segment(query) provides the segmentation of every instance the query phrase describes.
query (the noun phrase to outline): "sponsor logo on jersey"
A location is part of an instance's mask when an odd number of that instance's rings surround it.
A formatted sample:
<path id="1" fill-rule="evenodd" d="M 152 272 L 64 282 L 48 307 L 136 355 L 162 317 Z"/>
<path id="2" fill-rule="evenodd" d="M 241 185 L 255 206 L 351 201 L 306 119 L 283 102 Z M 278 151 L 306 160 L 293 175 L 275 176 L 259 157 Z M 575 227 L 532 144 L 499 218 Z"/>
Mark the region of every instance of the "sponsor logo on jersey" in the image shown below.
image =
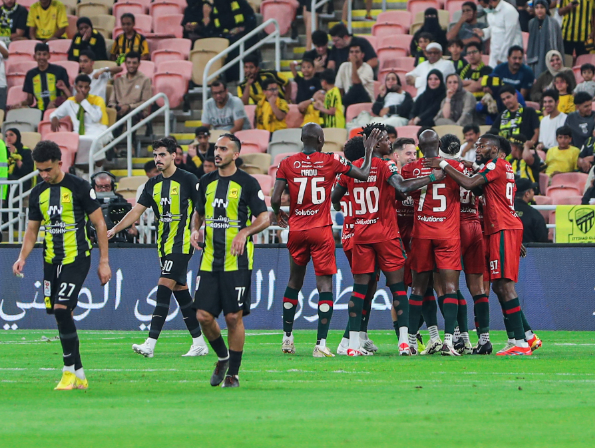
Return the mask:
<path id="1" fill-rule="evenodd" d="M 180 221 L 181 219 L 181 215 L 179 214 L 172 214 L 168 212 L 162 215 L 161 216 L 159 220 L 164 223 L 170 223 L 176 221 Z"/>
<path id="2" fill-rule="evenodd" d="M 375 175 L 371 175 L 366 179 L 368 180 L 363 181 L 358 179 L 354 179 L 354 182 L 357 183 L 376 183 L 377 179 L 377 176 Z"/>
<path id="3" fill-rule="evenodd" d="M 461 208 L 460 212 L 463 213 L 475 214 L 476 213 L 476 209 L 473 207 L 461 207 Z"/>
<path id="4" fill-rule="evenodd" d="M 62 213 L 63 209 L 61 206 L 49 206 L 48 213 L 51 216 L 55 215 L 59 215 Z"/>
<path id="5" fill-rule="evenodd" d="M 429 222 L 443 222 L 448 218 L 444 217 L 426 216 L 424 216 L 418 215 L 417 217 L 418 221 Z"/>
<path id="6" fill-rule="evenodd" d="M 212 206 L 216 208 L 216 207 L 220 207 L 227 208 L 229 202 L 221 198 L 215 198 L 212 203 Z"/>
<path id="7" fill-rule="evenodd" d="M 299 161 L 294 161 L 294 165 L 293 163 L 294 169 L 300 169 L 301 167 L 301 162 Z"/>
<path id="8" fill-rule="evenodd" d="M 171 205 L 171 199 L 169 198 L 161 198 L 160 203 L 162 206 L 165 205 Z"/>
<path id="9" fill-rule="evenodd" d="M 358 225 L 367 225 L 376 224 L 378 221 L 377 217 L 373 219 L 356 219 L 355 224 Z"/>
<path id="10" fill-rule="evenodd" d="M 206 226 L 215 229 L 220 229 L 239 228 L 239 220 L 232 220 L 224 216 L 220 216 L 216 218 L 206 218 Z"/>
<path id="11" fill-rule="evenodd" d="M 295 213 L 296 216 L 311 216 L 316 215 L 319 211 L 320 210 L 315 210 L 309 209 L 311 210 L 306 210 L 296 209 L 294 213 Z"/>
<path id="12" fill-rule="evenodd" d="M 52 224 L 45 224 L 45 231 L 52 235 L 57 235 L 64 234 L 67 232 L 72 232 L 77 230 L 76 223 L 69 224 L 59 221 Z"/>

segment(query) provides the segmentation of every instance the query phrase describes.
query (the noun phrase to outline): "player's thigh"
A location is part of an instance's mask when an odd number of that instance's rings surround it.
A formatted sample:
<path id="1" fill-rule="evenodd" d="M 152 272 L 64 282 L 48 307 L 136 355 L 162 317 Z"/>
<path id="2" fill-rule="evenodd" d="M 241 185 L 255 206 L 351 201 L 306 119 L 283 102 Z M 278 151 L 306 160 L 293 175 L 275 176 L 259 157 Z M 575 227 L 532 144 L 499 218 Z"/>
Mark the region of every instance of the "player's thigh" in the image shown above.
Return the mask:
<path id="1" fill-rule="evenodd" d="M 219 281 L 219 287 L 223 314 L 226 315 L 233 313 L 243 312 L 243 316 L 250 314 L 251 296 L 251 277 L 252 271 L 248 270 L 239 270 L 235 271 L 220 272 Z"/>
<path id="2" fill-rule="evenodd" d="M 461 253 L 463 261 L 463 266 L 465 274 L 483 274 L 485 270 L 485 264 L 484 243 L 480 225 L 473 221 L 471 224 L 465 224 L 465 228 L 464 232 L 462 224 L 461 237 Z"/>
<path id="3" fill-rule="evenodd" d="M 63 265 L 57 270 L 55 300 L 54 304 L 58 304 L 66 306 L 71 310 L 76 308 L 80 291 L 84 283 L 89 271 L 91 263 L 91 257 L 85 257 L 67 265 Z"/>
<path id="4" fill-rule="evenodd" d="M 376 253 L 373 244 L 362 244 L 356 243 L 353 245 L 352 256 L 353 260 L 352 269 L 352 274 L 356 275 L 363 274 L 373 274 L 376 269 Z"/>
<path id="5" fill-rule="evenodd" d="M 58 285 L 58 270 L 62 266 L 44 262 L 43 272 L 44 271 L 43 287 L 44 301 L 47 314 L 53 314 L 53 307 Z"/>
<path id="6" fill-rule="evenodd" d="M 335 244 L 331 226 L 316 229 L 316 230 L 310 239 L 310 250 L 313 262 L 315 273 L 317 276 L 332 275 L 336 273 Z"/>
<path id="7" fill-rule="evenodd" d="M 376 254 L 377 262 L 380 269 L 384 273 L 396 271 L 402 269 L 405 265 L 406 255 L 400 238 L 395 238 L 395 239 L 373 244 Z"/>
<path id="8" fill-rule="evenodd" d="M 515 229 L 513 230 L 504 230 L 490 236 L 490 279 L 492 280 L 501 278 L 510 280 L 516 283 L 518 278 L 520 259 L 520 250 L 522 243 L 522 239 L 523 233 L 522 229 Z"/>
<path id="9" fill-rule="evenodd" d="M 440 270 L 456 270 L 460 271 L 462 267 L 461 264 L 461 260 L 460 239 L 454 239 L 433 240 L 434 244 L 434 256 L 436 268 Z"/>
<path id="10" fill-rule="evenodd" d="M 307 231 L 292 231 L 290 230 L 288 235 L 287 248 L 289 253 L 295 264 L 302 266 L 307 265 L 311 257 L 310 250 L 310 243 L 308 239 Z"/>
<path id="11" fill-rule="evenodd" d="M 413 238 L 412 241 L 411 255 L 412 253 L 411 269 L 418 273 L 430 271 L 433 271 L 435 266 L 432 239 Z"/>
<path id="12" fill-rule="evenodd" d="M 210 314 L 215 317 L 218 317 L 222 310 L 222 302 L 219 277 L 220 272 L 214 271 L 199 271 L 196 280 L 196 286 L 195 299 L 193 305 L 194 309 L 208 312 Z"/>
<path id="13" fill-rule="evenodd" d="M 353 268 L 352 263 L 353 251 L 352 246 L 351 244 L 347 245 L 344 242 L 343 249 L 344 253 L 348 261 L 349 265 L 351 269 Z"/>
<path id="14" fill-rule="evenodd" d="M 180 285 L 187 285 L 187 280 L 188 264 L 193 255 L 188 254 L 170 254 L 160 258 L 161 272 L 160 277 L 173 280 Z"/>

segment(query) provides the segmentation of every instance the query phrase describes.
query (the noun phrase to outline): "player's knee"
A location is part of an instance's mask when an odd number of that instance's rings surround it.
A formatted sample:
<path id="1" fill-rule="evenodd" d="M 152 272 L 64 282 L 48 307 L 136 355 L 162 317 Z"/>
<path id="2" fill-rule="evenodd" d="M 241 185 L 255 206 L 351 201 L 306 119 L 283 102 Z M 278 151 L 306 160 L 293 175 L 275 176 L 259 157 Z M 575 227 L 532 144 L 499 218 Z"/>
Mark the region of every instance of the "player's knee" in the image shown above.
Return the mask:
<path id="1" fill-rule="evenodd" d="M 204 325 L 209 325 L 214 321 L 214 317 L 209 313 L 203 310 L 197 310 L 197 319 L 201 325 L 206 326 Z"/>
<path id="2" fill-rule="evenodd" d="M 240 322 L 241 320 L 241 314 L 239 313 L 232 313 L 225 315 L 225 319 L 228 329 L 232 330 L 236 328 Z"/>

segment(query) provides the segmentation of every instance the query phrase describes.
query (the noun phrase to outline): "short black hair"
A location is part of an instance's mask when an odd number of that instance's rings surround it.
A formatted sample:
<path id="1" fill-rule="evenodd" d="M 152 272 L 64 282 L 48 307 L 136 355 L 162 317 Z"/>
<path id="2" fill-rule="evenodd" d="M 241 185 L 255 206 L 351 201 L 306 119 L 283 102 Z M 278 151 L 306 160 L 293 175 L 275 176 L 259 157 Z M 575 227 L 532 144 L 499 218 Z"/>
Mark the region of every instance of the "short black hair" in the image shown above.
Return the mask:
<path id="1" fill-rule="evenodd" d="M 399 138 L 397 138 L 393 144 L 390 152 L 399 151 L 403 149 L 405 145 L 416 145 L 415 140 L 411 138 L 403 137 Z"/>
<path id="2" fill-rule="evenodd" d="M 120 22 L 125 18 L 130 18 L 132 21 L 134 25 L 136 23 L 134 14 L 130 13 L 124 13 L 120 18 Z"/>
<path id="3" fill-rule="evenodd" d="M 85 82 L 91 84 L 91 79 L 88 75 L 84 74 L 79 74 L 75 79 L 74 83 L 75 85 L 79 82 Z"/>
<path id="4" fill-rule="evenodd" d="M 204 126 L 200 126 L 195 129 L 195 136 L 197 136 L 200 134 L 205 134 L 210 135 L 210 130 L 208 127 Z"/>
<path id="5" fill-rule="evenodd" d="M 254 64 L 255 68 L 259 66 L 259 59 L 257 54 L 253 53 L 251 53 L 243 58 L 243 64 L 251 63 Z"/>
<path id="6" fill-rule="evenodd" d="M 334 70 L 330 69 L 326 69 L 318 75 L 321 81 L 323 80 L 329 84 L 334 85 L 335 83 L 336 78 Z"/>
<path id="7" fill-rule="evenodd" d="M 508 57 L 511 57 L 512 55 L 515 51 L 520 51 L 523 55 L 524 53 L 524 48 L 518 45 L 514 45 L 510 47 L 508 51 Z"/>
<path id="8" fill-rule="evenodd" d="M 229 133 L 225 133 L 219 136 L 221 137 L 218 138 L 224 138 L 224 137 L 229 139 L 233 142 L 235 143 L 237 150 L 238 154 L 241 150 L 241 141 L 233 134 Z"/>
<path id="9" fill-rule="evenodd" d="M 360 43 L 356 41 L 354 43 L 353 39 L 349 46 L 349 50 L 353 49 L 351 48 L 355 48 L 357 47 L 363 54 L 363 49 L 361 43 Z"/>
<path id="10" fill-rule="evenodd" d="M 574 95 L 574 101 L 575 105 L 580 105 L 588 101 L 592 101 L 592 97 L 589 93 L 585 92 L 579 92 Z"/>
<path id="11" fill-rule="evenodd" d="M 501 148 L 501 144 L 500 137 L 497 135 L 489 133 L 487 133 L 480 136 L 480 139 L 484 139 L 489 141 L 492 144 L 496 146 L 500 149 Z"/>
<path id="12" fill-rule="evenodd" d="M 472 41 L 473 42 L 468 43 L 465 48 L 465 52 L 468 52 L 470 47 L 474 47 L 475 48 L 481 53 L 483 52 L 483 47 L 481 43 Z"/>
<path id="13" fill-rule="evenodd" d="M 477 7 L 475 3 L 470 1 L 466 1 L 468 2 L 463 3 L 461 9 L 466 6 L 470 8 L 475 12 L 477 12 Z"/>
<path id="14" fill-rule="evenodd" d="M 446 134 L 440 138 L 440 148 L 445 154 L 452 155 L 456 155 L 460 150 L 461 143 L 459 138 L 453 134 Z"/>
<path id="15" fill-rule="evenodd" d="M 545 90 L 542 95 L 542 99 L 546 97 L 551 97 L 556 102 L 560 101 L 559 100 L 559 94 L 556 90 L 552 89 L 547 89 L 549 90 Z"/>
<path id="16" fill-rule="evenodd" d="M 460 39 L 456 38 L 458 39 L 453 39 L 448 41 L 447 46 L 447 48 L 451 46 L 452 45 L 458 45 L 462 50 L 465 46 L 461 39 Z"/>
<path id="17" fill-rule="evenodd" d="M 141 56 L 139 52 L 133 51 L 131 51 L 125 54 L 125 60 L 130 59 L 138 59 L 139 63 L 141 59 Z"/>
<path id="18" fill-rule="evenodd" d="M 311 59 L 307 58 L 303 58 L 301 62 L 302 66 L 304 63 L 308 63 L 312 65 L 313 67 L 314 65 L 314 61 Z"/>
<path id="19" fill-rule="evenodd" d="M 434 37 L 431 33 L 427 32 L 423 32 L 418 36 L 418 40 L 422 38 L 429 40 L 431 43 L 434 39 Z"/>
<path id="20" fill-rule="evenodd" d="M 353 162 L 360 159 L 365 156 L 365 150 L 362 136 L 355 136 L 347 141 L 344 146 L 344 155 L 349 161 Z"/>
<path id="21" fill-rule="evenodd" d="M 554 80 L 557 78 L 561 78 L 562 79 L 567 83 L 568 87 L 570 87 L 570 80 L 568 75 L 564 72 L 560 72 L 555 75 Z"/>
<path id="22" fill-rule="evenodd" d="M 85 56 L 91 60 L 94 61 L 96 60 L 96 56 L 94 52 L 92 50 L 88 49 L 87 49 L 80 52 L 79 58 L 83 56 Z"/>
<path id="23" fill-rule="evenodd" d="M 398 133 L 395 127 L 391 125 L 385 125 L 387 133 L 388 134 L 390 135 L 393 134 L 398 137 Z M 397 78 L 398 80 L 398 77 Z"/>
<path id="24" fill-rule="evenodd" d="M 517 93 L 515 87 L 511 85 L 507 84 L 508 85 L 504 85 L 499 89 L 498 96 L 500 96 L 504 93 L 511 93 L 511 94 L 516 96 Z"/>
<path id="25" fill-rule="evenodd" d="M 326 31 L 321 30 L 317 30 L 312 33 L 312 42 L 315 47 L 320 47 L 329 45 L 328 44 L 328 36 Z"/>
<path id="26" fill-rule="evenodd" d="M 511 153 L 512 149 L 509 141 L 505 138 L 500 136 L 496 136 L 498 141 L 498 146 L 500 151 L 504 152 L 505 156 L 508 157 Z"/>
<path id="27" fill-rule="evenodd" d="M 472 131 L 476 134 L 480 133 L 480 129 L 478 125 L 474 124 L 469 124 L 464 126 L 462 131 L 463 133 L 464 134 L 469 132 Z"/>
<path id="28" fill-rule="evenodd" d="M 591 72 L 595 74 L 595 65 L 594 65 L 590 63 L 584 63 L 586 64 L 582 64 L 580 68 L 581 73 L 584 71 L 590 70 Z"/>
<path id="29" fill-rule="evenodd" d="M 262 83 L 262 87 L 265 89 L 267 89 L 270 85 L 275 84 L 277 87 L 278 85 L 277 81 L 273 78 L 272 77 L 267 77 Z"/>
<path id="30" fill-rule="evenodd" d="M 225 89 L 227 89 L 227 86 L 225 82 L 220 80 L 216 80 L 212 82 L 210 87 L 217 87 L 221 86 Z"/>
<path id="31" fill-rule="evenodd" d="M 377 129 L 382 132 L 387 130 L 385 125 L 381 123 L 376 123 L 372 122 L 365 126 L 359 134 L 362 135 L 366 135 L 364 136 L 369 137 L 374 129 Z"/>
<path id="32" fill-rule="evenodd" d="M 207 156 L 209 157 L 205 157 L 204 162 L 209 162 L 215 164 L 215 160 L 213 156 Z"/>
<path id="33" fill-rule="evenodd" d="M 152 146 L 153 150 L 155 150 L 161 147 L 164 147 L 167 151 L 168 153 L 172 154 L 176 153 L 177 147 L 177 143 L 175 139 L 171 137 L 164 137 L 164 138 L 156 140 L 152 142 Z"/>
<path id="34" fill-rule="evenodd" d="M 49 54 L 50 50 L 49 45 L 45 43 L 39 43 L 35 45 L 34 50 L 35 53 L 40 52 L 48 52 Z"/>
<path id="35" fill-rule="evenodd" d="M 342 38 L 349 35 L 349 32 L 347 28 L 344 24 L 340 22 L 335 25 L 329 30 L 329 34 L 333 37 L 337 37 Z"/>
<path id="36" fill-rule="evenodd" d="M 568 126 L 562 126 L 556 129 L 556 137 L 561 136 L 559 135 L 572 137 L 572 131 L 570 127 Z"/>
<path id="37" fill-rule="evenodd" d="M 153 159 L 149 161 L 147 161 L 144 165 L 144 169 L 145 173 L 147 173 L 156 169 L 156 165 Z"/>
<path id="38" fill-rule="evenodd" d="M 61 152 L 60 148 L 57 143 L 47 140 L 43 140 L 38 142 L 32 152 L 32 156 L 33 160 L 37 163 L 41 163 L 49 161 L 53 162 L 57 161 L 61 161 Z"/>

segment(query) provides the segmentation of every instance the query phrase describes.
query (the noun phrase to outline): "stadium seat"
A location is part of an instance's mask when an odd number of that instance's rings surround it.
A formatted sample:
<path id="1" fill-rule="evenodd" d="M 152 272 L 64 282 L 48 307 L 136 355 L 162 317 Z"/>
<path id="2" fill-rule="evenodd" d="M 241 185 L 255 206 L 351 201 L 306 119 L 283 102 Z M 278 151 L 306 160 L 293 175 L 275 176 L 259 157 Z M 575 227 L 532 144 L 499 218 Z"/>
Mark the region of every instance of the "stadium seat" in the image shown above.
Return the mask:
<path id="1" fill-rule="evenodd" d="M 412 59 L 407 57 L 407 52 L 404 48 L 388 47 L 383 47 L 378 49 L 377 53 L 379 61 L 379 66 L 381 70 L 399 67 L 400 59 Z"/>
<path id="2" fill-rule="evenodd" d="M 155 29 L 155 19 L 160 16 L 176 14 L 183 14 L 183 10 L 177 3 L 169 2 L 162 2 L 158 3 L 150 3 L 149 15 L 153 17 L 154 20 L 153 25 Z"/>
<path id="3" fill-rule="evenodd" d="M 582 200 L 582 196 L 580 195 L 567 195 L 569 196 L 560 197 L 556 197 L 553 201 L 553 205 L 581 205 Z"/>
<path id="4" fill-rule="evenodd" d="M 65 60 L 61 60 L 63 61 L 59 61 L 51 62 L 62 67 L 67 71 L 69 79 L 70 84 L 73 85 L 74 83 L 75 78 L 78 76 L 79 72 L 79 65 L 77 62 Z"/>
<path id="5" fill-rule="evenodd" d="M 407 9 L 411 14 L 414 18 L 418 12 L 424 12 L 428 8 L 435 8 L 439 11 L 441 9 L 438 1 L 434 0 L 409 0 L 407 3 Z"/>
<path id="6" fill-rule="evenodd" d="M 486 133 L 490 133 L 489 132 L 491 128 L 491 125 L 481 125 L 483 126 L 479 126 L 480 130 L 480 134 L 482 135 Z"/>
<path id="7" fill-rule="evenodd" d="M 271 156 L 274 160 L 277 155 L 285 153 L 296 153 L 302 150 L 302 145 L 295 142 L 287 141 L 274 141 L 269 144 L 267 151 Z"/>
<path id="8" fill-rule="evenodd" d="M 404 34 L 389 36 L 383 37 L 378 39 L 378 48 L 380 49 L 385 47 L 398 48 L 402 48 L 406 50 L 408 55 L 409 53 L 410 46 L 413 36 Z"/>
<path id="9" fill-rule="evenodd" d="M 260 148 L 263 153 L 267 150 L 270 139 L 270 132 L 266 130 L 256 129 L 249 129 L 247 130 L 241 130 L 235 133 L 235 136 L 243 143 L 245 141 L 254 143 L 258 144 Z"/>
<path id="10" fill-rule="evenodd" d="M 545 196 L 550 179 L 548 174 L 543 173 L 539 173 L 539 182 L 540 194 Z M 546 159 L 541 159 L 544 160 Z"/>
<path id="11" fill-rule="evenodd" d="M 187 1 L 185 0 L 156 0 L 152 3 L 154 4 L 163 3 L 172 3 L 176 4 L 181 7 L 182 12 L 187 6 Z"/>
<path id="12" fill-rule="evenodd" d="M 42 120 L 38 125 L 37 129 L 43 139 L 47 139 L 49 135 L 53 133 L 51 129 L 51 120 Z M 68 133 L 72 133 L 73 129 L 72 122 L 71 124 L 70 120 L 62 119 L 60 122 L 60 132 Z"/>
<path id="13" fill-rule="evenodd" d="M 262 150 L 260 153 L 244 154 L 242 144 L 242 152 L 241 157 L 244 163 L 242 169 L 246 170 L 245 167 L 252 167 L 257 170 L 259 174 L 268 174 L 268 170 L 271 164 L 271 158 L 270 154 L 262 153 Z"/>
<path id="14" fill-rule="evenodd" d="M 37 132 L 22 132 L 21 135 L 21 141 L 23 145 L 32 149 L 33 148 L 41 141 L 41 135 Z"/>
<path id="15" fill-rule="evenodd" d="M 37 67 L 37 62 L 33 61 L 21 61 L 10 64 L 10 70 L 6 69 L 7 85 L 9 88 L 16 85 L 23 85 L 25 77 L 27 72 L 32 69 Z"/>
<path id="16" fill-rule="evenodd" d="M 325 144 L 322 151 L 338 152 L 343 150 L 344 145 L 347 140 L 347 130 L 343 128 L 324 128 L 323 131 L 325 140 Z"/>
<path id="17" fill-rule="evenodd" d="M 457 11 L 461 11 L 463 3 L 467 0 L 451 0 L 446 2 L 446 7 L 445 9 L 449 12 L 450 16 L 450 20 L 451 24 L 454 20 L 453 19 L 454 15 Z"/>
<path id="18" fill-rule="evenodd" d="M 573 186 L 558 185 L 556 186 L 552 186 L 547 188 L 547 196 L 551 198 L 554 204 L 562 198 L 569 196 L 574 196 L 581 195 L 582 191 L 577 188 L 579 187 Z"/>
<path id="19" fill-rule="evenodd" d="M 113 8 L 112 13 L 115 18 L 118 25 L 121 23 L 121 16 L 125 13 L 131 13 L 136 16 L 138 14 L 145 14 L 145 7 L 139 2 L 124 1 L 126 2 L 118 2 L 114 4 Z"/>
<path id="20" fill-rule="evenodd" d="M 212 143 L 216 143 L 216 142 L 221 136 L 222 135 L 228 132 L 229 131 L 219 130 L 215 130 L 211 129 L 210 132 L 209 142 Z"/>
<path id="21" fill-rule="evenodd" d="M 105 5 L 100 3 L 90 2 L 86 2 L 84 3 L 79 3 L 76 8 L 77 16 L 82 17 L 89 17 L 100 15 L 108 15 L 110 12 L 109 7 Z"/>
<path id="22" fill-rule="evenodd" d="M 152 79 L 155 72 L 155 66 L 154 62 L 150 61 L 142 60 L 140 63 L 138 70 L 146 76 Z M 123 76 L 125 74 L 125 70 L 124 70 L 117 75 Z"/>
<path id="23" fill-rule="evenodd" d="M 372 28 L 372 35 L 378 38 L 397 35 L 405 32 L 404 28 L 401 25 L 388 22 L 381 22 L 377 21 Z"/>
<path id="24" fill-rule="evenodd" d="M 135 200 L 138 188 L 149 180 L 147 176 L 132 176 L 130 177 L 123 177 L 118 181 L 116 189 L 117 193 L 122 195 L 126 200 L 130 199 Z"/>
<path id="25" fill-rule="evenodd" d="M 184 56 L 181 52 L 165 49 L 167 50 L 158 50 L 154 51 L 151 55 L 151 60 L 158 66 L 161 64 L 165 64 L 172 61 L 186 61 Z"/>
<path id="26" fill-rule="evenodd" d="M 16 106 L 22 102 L 27 100 L 27 94 L 22 91 L 23 85 L 12 86 L 8 89 L 7 98 L 7 103 L 6 101 L 7 106 Z"/>
<path id="27" fill-rule="evenodd" d="M 207 63 L 214 57 L 219 54 L 222 50 L 216 47 L 211 49 L 199 48 L 201 49 L 193 49 L 190 53 L 189 60 L 193 63 L 192 80 L 195 84 L 202 86 L 203 82 L 203 76 Z M 215 72 L 223 67 L 225 61 L 225 57 L 222 57 L 214 62 L 211 66 L 209 75 L 210 74 Z M 202 40 L 211 40 L 209 39 L 200 39 L 196 41 L 195 45 Z"/>
<path id="28" fill-rule="evenodd" d="M 302 145 L 301 138 L 301 129 L 283 129 L 285 130 L 280 130 L 273 132 L 271 142 L 276 142 L 280 141 L 287 142 L 293 142 L 300 146 L 300 150 Z"/>
<path id="29" fill-rule="evenodd" d="M 27 10 L 35 3 L 39 0 L 19 0 L 18 4 L 23 6 L 27 8 Z"/>
<path id="30" fill-rule="evenodd" d="M 251 127 L 255 127 L 255 115 L 256 105 L 245 105 L 244 108 L 246 112 Z"/>
<path id="31" fill-rule="evenodd" d="M 574 186 L 578 188 L 580 192 L 583 192 L 589 174 L 577 172 L 570 172 L 568 173 L 563 173 L 557 174 L 551 178 L 550 187 L 562 185 L 567 186 Z"/>
<path id="32" fill-rule="evenodd" d="M 251 142 L 242 142 L 241 149 L 241 153 L 243 158 L 244 153 L 245 154 L 261 154 L 262 152 L 259 145 L 257 143 Z"/>
<path id="33" fill-rule="evenodd" d="M 288 128 L 301 128 L 302 124 L 304 120 L 304 117 L 299 110 L 297 104 L 289 104 L 289 111 L 286 116 L 285 119 Z"/>
<path id="34" fill-rule="evenodd" d="M 177 60 L 173 61 L 169 61 L 156 64 L 156 74 L 163 73 L 174 73 L 182 75 L 187 82 L 191 80 L 192 74 L 192 70 L 193 66 L 190 61 L 182 60 Z"/>
<path id="35" fill-rule="evenodd" d="M 49 49 L 50 47 L 51 62 L 55 63 L 58 61 L 64 61 L 68 60 L 68 51 L 70 47 L 71 41 L 66 39 L 60 39 L 58 40 L 48 41 Z"/>
<path id="36" fill-rule="evenodd" d="M 73 15 L 67 15 L 68 23 L 68 25 L 66 31 L 67 38 L 72 40 L 77 33 L 78 31 L 76 24 L 78 20 L 78 17 Z"/>
<path id="37" fill-rule="evenodd" d="M 278 166 L 282 160 L 300 151 L 293 151 L 295 152 L 279 153 L 274 156 L 273 162 L 271 166 L 278 167 Z"/>
<path id="38" fill-rule="evenodd" d="M 76 14 L 76 12 L 77 0 L 61 0 L 61 2 L 65 5 L 67 13 L 68 14 Z"/>
<path id="39" fill-rule="evenodd" d="M 57 132 L 55 133 L 50 133 L 45 137 L 43 138 L 54 142 L 59 145 L 62 152 L 62 171 L 67 172 L 74 162 L 79 143 L 79 135 L 72 132 Z"/>
<path id="40" fill-rule="evenodd" d="M 186 94 L 188 86 L 188 80 L 181 74 L 173 72 L 171 73 L 158 73 L 153 76 L 153 90 L 154 94 L 160 93 L 164 93 L 167 97 L 169 101 L 169 106 L 174 109 L 180 107 L 183 103 L 185 94 Z M 165 103 L 163 99 L 158 99 L 157 104 L 161 107 Z"/>
<path id="41" fill-rule="evenodd" d="M 526 54 L 527 51 L 529 38 L 529 33 L 527 32 L 522 32 L 523 47 Z"/>
<path id="42" fill-rule="evenodd" d="M 117 111 L 115 108 L 107 107 L 106 108 L 106 112 L 108 116 L 108 126 L 111 126 L 116 123 L 117 119 Z M 109 84 L 108 87 L 110 87 Z"/>
<path id="43" fill-rule="evenodd" d="M 181 24 L 183 18 L 183 14 L 169 14 L 160 16 L 154 18 L 154 26 L 153 28 L 154 34 L 161 36 L 173 36 L 177 38 L 182 38 L 183 34 L 183 28 Z"/>
<path id="44" fill-rule="evenodd" d="M 440 137 L 441 137 L 447 134 L 452 134 L 456 136 L 462 141 L 464 140 L 464 136 L 462 130 L 462 126 L 454 125 L 442 125 L 440 126 L 434 126 L 433 128 L 439 136 Z"/>
<path id="45" fill-rule="evenodd" d="M 10 122 L 18 122 L 29 123 L 35 127 L 36 127 L 42 119 L 42 111 L 38 109 L 24 108 L 19 109 L 14 109 L 7 111 L 4 121 L 5 123 Z"/>
<path id="46" fill-rule="evenodd" d="M 229 39 L 214 37 L 216 38 L 211 38 L 199 39 L 195 41 L 192 50 L 209 50 L 214 51 L 218 53 L 229 47 Z"/>
<path id="47" fill-rule="evenodd" d="M 585 54 L 577 57 L 576 61 L 574 65 L 579 67 L 580 69 L 580 66 L 586 63 L 594 64 L 595 66 L 595 54 Z"/>
<path id="48" fill-rule="evenodd" d="M 167 38 L 159 40 L 157 47 L 157 51 L 163 50 L 167 50 L 174 51 L 181 53 L 184 57 L 184 59 L 188 59 L 191 49 L 192 43 L 193 42 L 189 39 Z M 229 41 L 226 39 L 220 39 L 226 41 L 228 46 Z"/>
<path id="49" fill-rule="evenodd" d="M 272 18 L 277 19 L 279 26 L 281 35 L 287 34 L 290 29 L 299 5 L 297 1 L 291 0 L 264 0 L 260 6 L 260 13 L 263 18 L 263 23 Z M 274 25 L 270 25 L 264 29 L 267 34 L 271 34 L 275 29 Z"/>
<path id="50" fill-rule="evenodd" d="M 552 205 L 552 200 L 551 198 L 546 196 L 537 195 L 533 197 L 536 204 L 537 205 Z M 549 219 L 550 211 L 548 210 L 538 210 L 543 217 L 544 217 L 546 224 L 548 223 Z"/>
<path id="51" fill-rule="evenodd" d="M 376 23 L 381 23 L 386 22 L 396 24 L 402 26 L 405 32 L 408 32 L 412 19 L 412 14 L 408 11 L 386 11 L 378 14 Z"/>
<path id="52" fill-rule="evenodd" d="M 353 104 L 348 107 L 346 111 L 346 122 L 348 123 L 356 117 L 363 111 L 372 112 L 372 107 L 373 103 L 363 103 Z"/>
<path id="53" fill-rule="evenodd" d="M 376 36 L 370 35 L 362 35 L 358 37 L 360 37 L 365 38 L 376 51 L 378 43 L 378 39 Z"/>
<path id="54" fill-rule="evenodd" d="M 26 53 L 16 52 L 18 53 L 13 53 L 9 55 L 9 59 L 5 60 L 6 73 L 10 73 L 13 70 L 12 67 L 19 63 L 26 62 L 35 62 L 33 57 L 33 53 Z M 36 62 L 34 66 L 37 66 Z"/>
<path id="55" fill-rule="evenodd" d="M 25 53 L 33 56 L 35 46 L 42 41 L 36 40 L 18 40 L 10 43 L 9 48 L 9 59 L 13 54 L 20 53 Z"/>
<path id="56" fill-rule="evenodd" d="M 397 132 L 399 137 L 411 138 L 415 140 L 416 142 L 418 141 L 417 134 L 420 128 L 420 126 L 410 125 L 406 126 L 402 126 L 397 128 Z"/>
<path id="57" fill-rule="evenodd" d="M 265 196 L 269 196 L 272 188 L 272 178 L 267 174 L 256 174 L 252 175 L 259 183 L 261 187 L 262 191 Z"/>
<path id="58" fill-rule="evenodd" d="M 21 132 L 37 132 L 37 126 L 32 124 L 28 122 L 14 121 L 5 121 L 2 126 L 2 133 L 5 134 L 7 129 L 14 128 L 18 129 Z"/>
<path id="59" fill-rule="evenodd" d="M 111 36 L 112 32 L 116 25 L 116 19 L 113 15 L 105 14 L 101 14 L 99 15 L 93 15 L 89 17 L 94 27 L 101 28 L 109 31 L 109 35 Z M 110 37 L 105 35 L 104 35 L 104 37 Z"/>

